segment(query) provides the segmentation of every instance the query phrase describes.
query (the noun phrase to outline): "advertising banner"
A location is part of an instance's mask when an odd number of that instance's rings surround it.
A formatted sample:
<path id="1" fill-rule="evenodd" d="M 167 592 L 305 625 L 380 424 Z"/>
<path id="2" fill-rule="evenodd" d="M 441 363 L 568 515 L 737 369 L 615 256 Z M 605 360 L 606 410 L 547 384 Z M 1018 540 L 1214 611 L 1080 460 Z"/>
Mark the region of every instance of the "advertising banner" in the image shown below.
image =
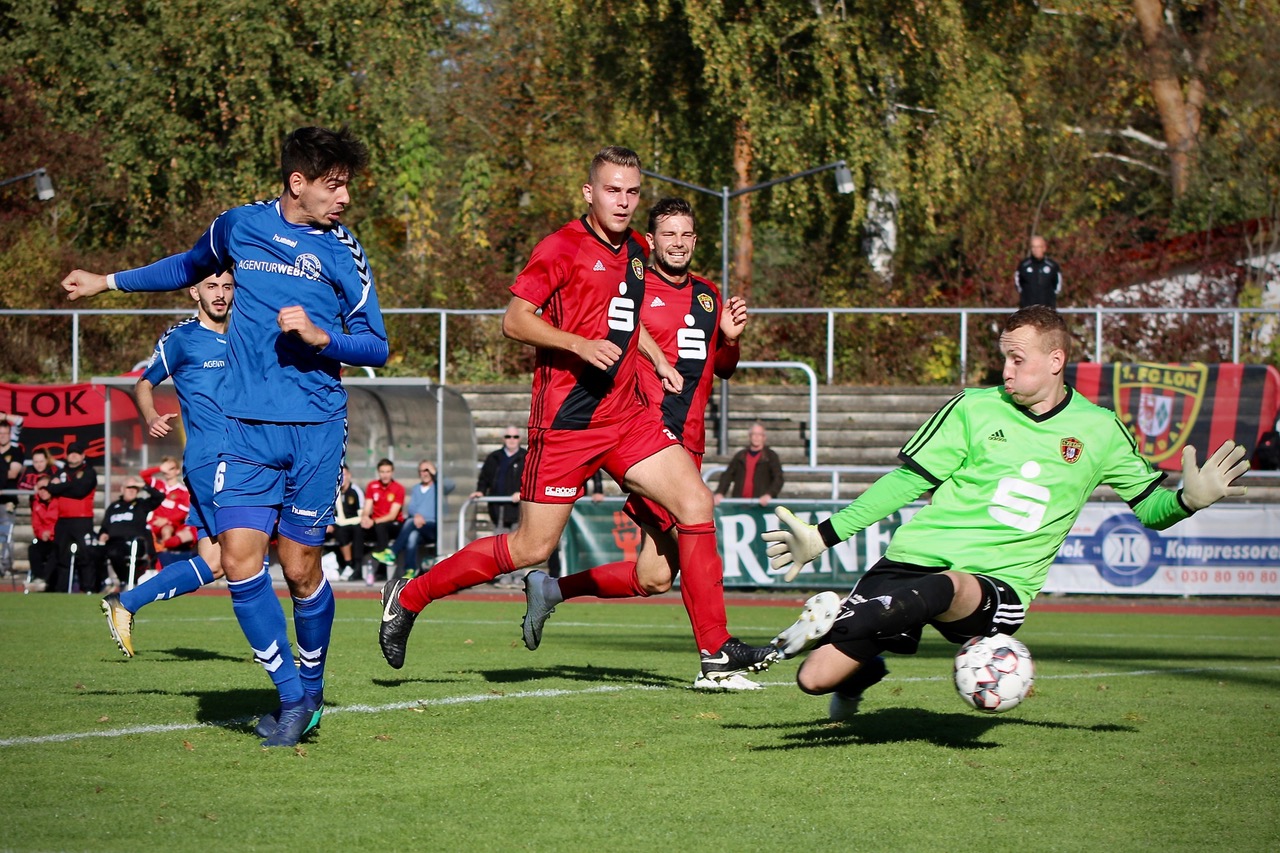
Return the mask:
<path id="1" fill-rule="evenodd" d="M 1045 592 L 1090 594 L 1280 596 L 1280 507 L 1265 505 L 1227 505 L 1208 508 L 1162 532 L 1145 529 L 1124 503 L 1089 502 L 1083 510 L 1050 570 Z M 779 526 L 772 510 L 750 502 L 725 501 L 717 508 L 716 519 L 727 588 L 763 588 L 781 586 L 781 573 L 770 570 L 761 533 Z M 577 502 L 562 544 L 566 571 L 579 571 L 609 562 L 634 559 L 640 545 L 640 530 L 621 508 L 621 501 Z M 913 504 L 824 553 L 819 560 L 804 569 L 790 586 L 800 589 L 815 588 L 847 590 L 882 556 L 894 532 L 923 504 Z M 785 504 L 802 519 L 815 524 L 842 508 L 844 503 L 825 501 L 796 501 Z"/>

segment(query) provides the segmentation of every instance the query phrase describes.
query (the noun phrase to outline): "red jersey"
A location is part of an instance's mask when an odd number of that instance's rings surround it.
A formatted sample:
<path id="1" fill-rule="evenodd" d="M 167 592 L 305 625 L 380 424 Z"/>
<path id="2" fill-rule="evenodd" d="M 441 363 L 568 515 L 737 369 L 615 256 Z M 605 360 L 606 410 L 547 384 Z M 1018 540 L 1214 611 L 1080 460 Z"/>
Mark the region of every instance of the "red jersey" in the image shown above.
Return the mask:
<path id="1" fill-rule="evenodd" d="M 739 350 L 738 346 L 726 346 L 719 328 L 721 301 L 717 285 L 690 274 L 679 284 L 673 285 L 651 269 L 646 275 L 645 300 L 641 310 L 641 320 L 667 359 L 684 378 L 683 390 L 678 394 L 664 394 L 657 374 L 650 370 L 640 370 L 641 387 L 652 403 L 660 408 L 664 426 L 672 432 L 688 451 L 699 454 L 705 452 L 705 412 L 715 376 L 729 378 L 736 368 Z"/>
<path id="2" fill-rule="evenodd" d="M 365 496 L 367 501 L 372 501 L 370 518 L 376 519 L 383 517 L 389 513 L 393 504 L 399 504 L 401 511 L 397 513 L 396 521 L 402 521 L 404 517 L 403 510 L 405 505 L 406 495 L 404 487 L 394 480 L 384 486 L 380 480 L 376 479 L 366 485 Z"/>
<path id="3" fill-rule="evenodd" d="M 172 536 L 186 526 L 191 502 L 190 494 L 184 483 L 179 483 L 169 486 L 163 479 L 151 478 L 152 488 L 163 492 L 164 497 L 161 503 L 148 514 L 147 522 L 154 534 L 159 535 L 165 526 L 173 527 Z"/>
<path id="4" fill-rule="evenodd" d="M 34 536 L 41 541 L 48 541 L 52 540 L 58 515 L 58 505 L 56 499 L 46 502 L 34 495 L 31 500 L 31 523 Z"/>
<path id="5" fill-rule="evenodd" d="M 513 294 L 543 309 L 542 318 L 557 328 L 593 340 L 607 339 L 621 348 L 623 355 L 607 372 L 590 365 L 569 352 L 538 348 L 533 380 L 529 429 L 543 428 L 572 430 L 613 425 L 634 417 L 636 407 L 648 405 L 637 376 L 639 314 L 645 291 L 646 242 L 638 232 L 630 231 L 622 246 L 615 248 L 588 227 L 585 215 L 538 242 L 527 265 L 510 288 Z"/>

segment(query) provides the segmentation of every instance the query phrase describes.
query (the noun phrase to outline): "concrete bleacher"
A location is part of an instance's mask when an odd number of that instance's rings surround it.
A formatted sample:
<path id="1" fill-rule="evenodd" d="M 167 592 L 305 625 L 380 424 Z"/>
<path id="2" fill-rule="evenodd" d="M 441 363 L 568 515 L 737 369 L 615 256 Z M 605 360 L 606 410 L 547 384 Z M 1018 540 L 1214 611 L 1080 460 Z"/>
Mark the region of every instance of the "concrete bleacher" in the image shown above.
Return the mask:
<path id="1" fill-rule="evenodd" d="M 895 467 L 899 450 L 921 424 L 960 390 L 949 386 L 908 387 L 819 386 L 817 466 Z M 787 476 L 782 498 L 830 499 L 833 480 L 829 472 L 803 472 L 809 462 L 809 388 L 799 385 L 791 386 L 730 383 L 728 453 L 718 454 L 715 413 L 719 402 L 719 390 L 712 394 L 712 405 L 708 415 L 705 470 L 721 467 L 746 443 L 749 424 L 758 419 L 768 428 L 768 444 L 780 455 Z M 527 423 L 530 392 L 526 385 L 497 385 L 493 386 L 457 386 L 472 410 L 481 458 L 501 445 L 501 431 L 510 422 L 522 427 Z M 1229 500 L 1253 503 L 1280 503 L 1280 475 L 1271 472 L 1247 474 L 1242 482 L 1250 488 L 1247 498 Z M 841 500 L 853 500 L 879 475 L 873 472 L 840 474 L 838 495 Z M 1109 489 L 1099 489 L 1096 499 L 1117 500 Z M 606 478 L 606 494 L 618 494 L 617 487 Z M 1165 483 L 1175 487 L 1181 476 L 1173 472 Z"/>

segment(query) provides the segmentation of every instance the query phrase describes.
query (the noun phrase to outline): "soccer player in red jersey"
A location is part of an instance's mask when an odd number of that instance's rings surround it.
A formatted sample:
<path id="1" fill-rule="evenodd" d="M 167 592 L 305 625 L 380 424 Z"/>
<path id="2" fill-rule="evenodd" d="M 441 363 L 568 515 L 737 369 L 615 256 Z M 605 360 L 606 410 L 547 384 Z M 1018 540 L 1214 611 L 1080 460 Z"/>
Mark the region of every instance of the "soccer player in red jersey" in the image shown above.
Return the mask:
<path id="1" fill-rule="evenodd" d="M 659 411 L 664 427 L 679 439 L 699 470 L 705 449 L 705 410 L 716 376 L 728 379 L 738 366 L 739 338 L 746 326 L 746 303 L 737 296 L 724 305 L 716 285 L 689 272 L 696 236 L 693 209 L 684 199 L 665 198 L 650 209 L 646 239 L 653 256 L 645 281 L 645 297 L 640 314 L 642 323 L 664 359 L 681 375 L 684 384 L 677 393 L 665 393 L 656 372 L 641 371 L 641 385 L 652 406 Z M 643 597 L 668 591 L 679 569 L 677 519 L 657 502 L 633 493 L 624 509 L 641 527 L 644 538 L 637 560 L 613 563 L 556 579 L 538 570 L 526 576 L 527 609 L 522 625 L 524 644 L 531 650 L 539 646 L 544 623 L 559 602 L 576 597 L 620 598 Z M 718 679 L 702 675 L 693 686 L 706 689 L 759 689 L 759 685 L 739 675 Z M 697 611 L 685 591 L 685 601 L 692 621 Z"/>
<path id="2" fill-rule="evenodd" d="M 582 192 L 589 211 L 540 242 L 511 288 L 513 296 L 502 321 L 505 336 L 536 347 L 528 450 L 521 488 L 521 524 L 515 532 L 478 539 L 418 578 L 390 580 L 383 590 L 379 644 L 390 666 L 401 669 L 414 619 L 430 602 L 512 571 L 543 563 L 556 547 L 585 480 L 602 468 L 629 491 L 656 502 L 675 518 L 683 583 L 706 678 L 721 679 L 764 668 L 776 657 L 776 648 L 749 646 L 730 636 L 725 626 L 722 565 L 717 549 L 711 496 L 690 457 L 650 405 L 640 382 L 638 343 L 646 335 L 638 317 L 645 300 L 646 244 L 630 225 L 639 198 L 641 181 L 639 156 L 629 149 L 609 146 L 594 156 Z M 668 390 L 681 390 L 680 375 L 663 359 L 654 364 Z M 657 350 L 649 338 L 646 354 Z"/>

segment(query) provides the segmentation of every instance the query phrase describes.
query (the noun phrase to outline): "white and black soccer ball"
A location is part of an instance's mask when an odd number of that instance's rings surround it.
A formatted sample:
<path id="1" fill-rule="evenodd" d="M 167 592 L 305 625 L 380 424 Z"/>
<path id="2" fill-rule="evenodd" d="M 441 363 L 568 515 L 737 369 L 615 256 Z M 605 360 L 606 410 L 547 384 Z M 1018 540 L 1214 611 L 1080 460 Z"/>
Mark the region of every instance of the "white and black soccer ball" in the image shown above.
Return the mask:
<path id="1" fill-rule="evenodd" d="M 1000 713 L 1015 707 L 1027 696 L 1034 682 L 1034 664 L 1029 651 L 1023 643 L 1006 634 L 996 634 L 992 636 L 976 637 L 966 642 L 956 654 L 954 664 L 954 681 L 957 692 L 966 703 L 976 710 L 988 713 Z"/>

